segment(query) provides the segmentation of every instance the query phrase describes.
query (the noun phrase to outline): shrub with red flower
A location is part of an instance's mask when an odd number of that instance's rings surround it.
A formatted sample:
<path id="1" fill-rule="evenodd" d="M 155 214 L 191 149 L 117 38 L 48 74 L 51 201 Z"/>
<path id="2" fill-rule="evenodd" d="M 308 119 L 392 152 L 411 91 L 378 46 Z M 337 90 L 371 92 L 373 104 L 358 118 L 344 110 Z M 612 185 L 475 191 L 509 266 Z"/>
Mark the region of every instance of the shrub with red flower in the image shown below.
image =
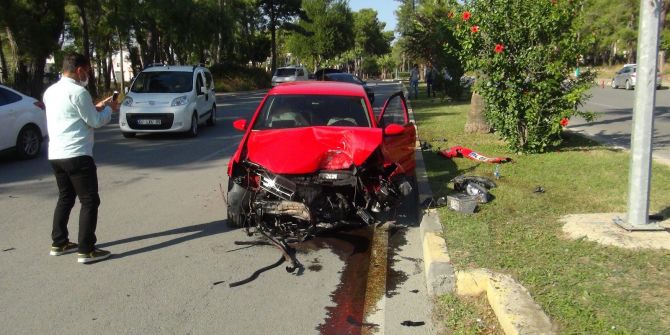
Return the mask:
<path id="1" fill-rule="evenodd" d="M 470 19 L 471 17 L 471 13 L 469 11 L 465 11 L 462 16 L 463 20 L 466 21 Z"/>
<path id="2" fill-rule="evenodd" d="M 562 142 L 561 132 L 574 115 L 590 120 L 595 116 L 574 107 L 584 101 L 594 78 L 593 71 L 583 71 L 578 78 L 573 78 L 574 62 L 582 54 L 588 53 L 587 39 L 577 37 L 581 18 L 574 13 L 580 13 L 583 0 L 562 1 L 542 0 L 474 0 L 461 2 L 462 20 L 468 23 L 449 21 L 455 34 L 459 40 L 459 50 L 451 50 L 449 45 L 445 46 L 446 52 L 458 53 L 466 71 L 475 73 L 477 78 L 473 89 L 484 98 L 486 106 L 484 112 L 488 123 L 496 132 L 515 152 L 543 152 Z"/>

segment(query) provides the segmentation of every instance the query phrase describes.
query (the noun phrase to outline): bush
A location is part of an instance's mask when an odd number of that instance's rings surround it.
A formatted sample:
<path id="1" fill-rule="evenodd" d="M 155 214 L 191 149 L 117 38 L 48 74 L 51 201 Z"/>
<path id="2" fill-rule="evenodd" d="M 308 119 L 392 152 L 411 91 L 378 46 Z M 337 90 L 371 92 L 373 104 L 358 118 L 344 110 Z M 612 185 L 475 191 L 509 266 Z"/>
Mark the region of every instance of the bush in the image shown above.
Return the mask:
<path id="1" fill-rule="evenodd" d="M 573 77 L 575 67 L 584 47 L 577 35 L 578 15 L 582 1 L 552 0 L 496 0 L 478 1 L 468 1 L 460 12 L 447 15 L 454 24 L 461 46 L 460 54 L 467 71 L 475 72 L 479 76 L 474 89 L 483 96 L 486 102 L 486 116 L 490 124 L 507 143 L 511 149 L 520 152 L 543 152 L 549 147 L 560 144 L 562 128 L 570 117 L 577 115 L 592 119 L 592 114 L 579 111 L 576 107 L 587 98 L 586 92 L 593 84 L 594 74 L 589 70 L 583 71 L 578 78 Z"/>
<path id="2" fill-rule="evenodd" d="M 269 88 L 271 85 L 271 75 L 262 68 L 251 67 L 251 68 L 234 64 L 216 64 L 210 67 L 215 83 L 215 89 L 220 92 L 242 91 Z"/>

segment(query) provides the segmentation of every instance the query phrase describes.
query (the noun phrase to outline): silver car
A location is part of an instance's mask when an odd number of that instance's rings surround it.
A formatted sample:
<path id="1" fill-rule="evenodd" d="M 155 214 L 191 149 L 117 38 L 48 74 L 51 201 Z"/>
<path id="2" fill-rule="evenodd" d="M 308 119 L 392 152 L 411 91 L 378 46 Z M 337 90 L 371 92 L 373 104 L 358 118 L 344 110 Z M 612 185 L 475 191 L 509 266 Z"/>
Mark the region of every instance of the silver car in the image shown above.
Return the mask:
<path id="1" fill-rule="evenodd" d="M 301 81 L 309 80 L 309 71 L 303 66 L 290 66 L 276 69 L 275 73 L 273 74 L 272 81 L 272 85 L 273 87 L 284 82 Z"/>
<path id="2" fill-rule="evenodd" d="M 611 82 L 611 87 L 617 89 L 615 88 L 623 87 L 627 90 L 633 90 L 636 84 L 636 64 L 625 64 L 622 69 L 617 72 Z M 661 87 L 661 74 L 657 69 L 657 74 L 656 85 L 657 89 Z"/>

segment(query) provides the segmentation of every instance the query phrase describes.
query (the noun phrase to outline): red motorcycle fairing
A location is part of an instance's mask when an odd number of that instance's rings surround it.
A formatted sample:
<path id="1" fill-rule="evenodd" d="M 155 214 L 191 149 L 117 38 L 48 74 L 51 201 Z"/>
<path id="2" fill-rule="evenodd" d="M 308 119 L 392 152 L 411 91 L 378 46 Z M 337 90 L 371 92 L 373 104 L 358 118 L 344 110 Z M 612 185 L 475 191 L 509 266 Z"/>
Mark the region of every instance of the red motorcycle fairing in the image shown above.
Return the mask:
<path id="1" fill-rule="evenodd" d="M 382 130 L 378 128 L 330 127 L 311 127 L 256 131 L 252 130 L 249 134 L 246 144 L 247 159 L 276 174 L 305 174 L 314 173 L 320 170 L 336 170 L 349 169 L 352 165 L 360 167 L 382 143 Z"/>

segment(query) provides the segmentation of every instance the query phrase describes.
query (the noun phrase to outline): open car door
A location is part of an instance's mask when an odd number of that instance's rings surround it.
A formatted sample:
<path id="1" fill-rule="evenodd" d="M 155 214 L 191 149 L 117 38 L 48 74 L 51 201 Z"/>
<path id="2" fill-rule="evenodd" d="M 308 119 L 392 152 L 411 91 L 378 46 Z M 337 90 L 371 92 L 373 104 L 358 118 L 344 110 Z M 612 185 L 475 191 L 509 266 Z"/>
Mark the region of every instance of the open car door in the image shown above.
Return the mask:
<path id="1" fill-rule="evenodd" d="M 415 155 L 416 130 L 414 124 L 410 121 L 406 101 L 402 91 L 399 91 L 388 98 L 383 107 L 378 117 L 377 123 L 383 130 L 383 137 L 382 152 L 384 156 L 386 165 L 395 163 L 400 168 L 393 174 L 405 174 L 409 175 L 413 174 L 416 166 Z"/>

